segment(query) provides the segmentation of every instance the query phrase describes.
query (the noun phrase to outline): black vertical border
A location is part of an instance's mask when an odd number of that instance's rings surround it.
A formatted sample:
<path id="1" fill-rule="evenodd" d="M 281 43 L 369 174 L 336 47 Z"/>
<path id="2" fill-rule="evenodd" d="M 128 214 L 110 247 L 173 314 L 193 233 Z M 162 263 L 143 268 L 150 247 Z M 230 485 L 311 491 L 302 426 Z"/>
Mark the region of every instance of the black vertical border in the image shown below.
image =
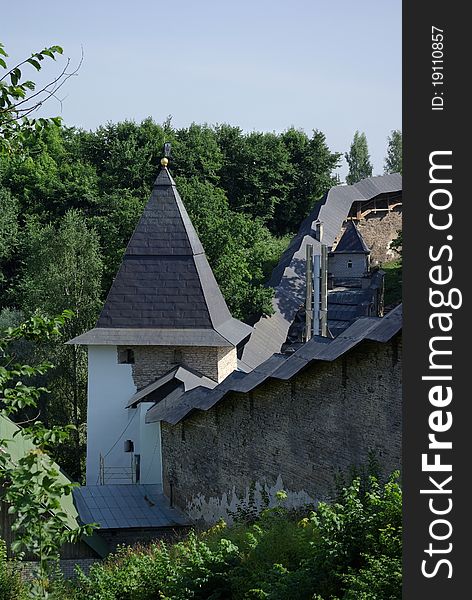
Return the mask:
<path id="1" fill-rule="evenodd" d="M 469 93 L 472 32 L 465 5 L 457 2 L 430 1 L 403 2 L 403 118 L 404 152 L 403 187 L 404 203 L 404 387 L 403 479 L 404 491 L 404 572 L 403 599 L 412 600 L 461 599 L 472 596 L 469 579 L 472 569 L 472 517 L 470 508 L 472 495 L 472 431 L 470 379 L 472 375 L 472 317 L 466 287 L 470 287 L 472 255 L 472 151 L 464 146 L 472 134 Z M 453 446 L 448 455 L 443 451 L 443 461 L 448 456 L 452 461 L 452 512 L 447 516 L 453 527 L 451 538 L 444 542 L 431 541 L 428 528 L 435 517 L 428 509 L 428 497 L 419 493 L 420 489 L 428 488 L 428 475 L 421 471 L 421 455 L 428 450 L 428 415 L 434 408 L 428 403 L 428 390 L 431 383 L 420 380 L 427 370 L 429 359 L 428 342 L 432 334 L 427 317 L 434 311 L 429 305 L 429 245 L 439 247 L 446 242 L 446 233 L 434 231 L 429 225 L 429 195 L 433 187 L 429 182 L 429 154 L 437 150 L 452 150 L 452 186 L 447 187 L 453 194 L 453 220 L 451 245 L 453 250 L 453 286 L 462 289 L 463 306 L 453 312 L 453 400 L 450 407 L 453 415 L 453 428 L 442 438 L 452 440 Z M 431 102 L 435 89 L 432 85 L 432 25 L 444 30 L 444 111 L 431 111 Z M 435 577 L 428 579 L 421 572 L 421 563 L 427 557 L 430 570 L 435 561 L 423 552 L 431 542 L 438 548 L 445 548 L 450 541 L 453 545 L 451 553 L 434 556 L 448 558 L 452 564 L 452 578 L 448 579 L 448 569 L 443 564 Z"/>

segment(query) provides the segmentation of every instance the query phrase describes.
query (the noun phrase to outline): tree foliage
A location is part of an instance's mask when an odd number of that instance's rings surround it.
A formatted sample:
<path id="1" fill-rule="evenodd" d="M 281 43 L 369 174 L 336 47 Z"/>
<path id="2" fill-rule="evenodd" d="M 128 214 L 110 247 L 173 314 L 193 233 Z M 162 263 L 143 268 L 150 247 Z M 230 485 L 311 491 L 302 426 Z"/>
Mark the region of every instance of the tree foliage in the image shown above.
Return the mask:
<path id="1" fill-rule="evenodd" d="M 69 209 L 80 210 L 86 221 L 98 234 L 104 268 L 102 294 L 103 299 L 117 270 L 123 252 L 150 193 L 159 165 L 164 140 L 172 142 L 171 172 L 185 189 L 180 190 L 185 203 L 190 205 L 212 267 L 231 307 L 240 317 L 249 319 L 254 315 L 270 310 L 269 293 L 263 286 L 266 267 L 273 259 L 273 248 L 280 248 L 279 237 L 295 231 L 312 206 L 338 180 L 332 175 L 340 156 L 327 148 L 323 134 L 316 131 L 310 139 L 305 133 L 292 129 L 280 135 L 254 132 L 246 135 L 239 128 L 226 125 L 213 127 L 193 124 L 186 128 L 174 129 L 169 120 L 160 126 L 148 118 L 141 123 L 126 122 L 106 125 L 92 133 L 48 125 L 37 135 L 24 138 L 24 156 L 4 157 L 0 164 L 0 182 L 18 205 L 17 222 L 29 223 L 28 217 L 34 217 L 38 223 L 57 225 Z M 211 250 L 216 219 L 224 225 L 218 253 Z M 21 255 L 8 259 L 12 277 L 22 275 Z M 225 283 L 225 270 L 217 264 L 226 264 L 235 275 L 232 279 L 233 285 Z M 216 196 L 224 197 L 215 216 L 208 208 Z M 197 182 L 201 184 L 198 201 L 192 200 Z M 262 239 L 267 242 L 267 253 L 261 250 Z M 26 226 L 20 233 L 20 239 L 28 233 Z"/>
<path id="2" fill-rule="evenodd" d="M 402 134 L 401 130 L 393 130 L 388 138 L 387 155 L 385 159 L 385 164 L 384 173 L 402 173 Z"/>
<path id="3" fill-rule="evenodd" d="M 115 600 L 123 598 L 150 600 L 163 597 L 178 600 L 222 598 L 236 600 L 260 599 L 277 600 L 400 600 L 402 572 L 401 490 L 395 474 L 385 486 L 372 477 L 364 490 L 358 479 L 344 489 L 341 498 L 335 503 L 320 503 L 315 510 L 309 506 L 296 512 L 284 508 L 285 493 L 279 492 L 277 506 L 266 509 L 250 523 L 240 522 L 229 528 L 223 521 L 200 535 L 193 533 L 177 544 L 154 543 L 148 548 L 124 548 L 104 563 L 92 566 L 89 574 L 80 573 L 77 581 L 61 590 L 63 600 Z"/>
<path id="4" fill-rule="evenodd" d="M 59 314 L 66 310 L 71 310 L 71 318 L 65 322 L 60 336 L 40 345 L 36 350 L 37 354 L 47 356 L 54 362 L 55 366 L 48 375 L 48 383 L 51 393 L 51 401 L 43 407 L 44 417 L 48 423 L 74 424 L 75 429 L 72 435 L 73 444 L 63 448 L 55 456 L 72 477 L 80 481 L 82 473 L 79 459 L 85 447 L 85 435 L 87 375 L 86 350 L 79 346 L 63 344 L 68 340 L 93 327 L 101 304 L 101 288 L 102 262 L 98 236 L 78 210 L 70 210 L 54 225 L 42 225 L 37 218 L 27 219 L 23 250 L 25 265 L 18 287 L 19 304 L 24 314 L 29 315 L 38 309 L 49 315 Z"/>
<path id="5" fill-rule="evenodd" d="M 349 172 L 346 178 L 346 182 L 350 185 L 354 184 L 363 179 L 372 176 L 373 168 L 370 159 L 366 135 L 362 132 L 356 131 L 348 153 L 345 153 L 345 158 L 349 166 Z"/>
<path id="6" fill-rule="evenodd" d="M 55 60 L 57 56 L 63 53 L 62 47 L 56 45 L 45 48 L 39 52 L 32 53 L 29 57 L 12 66 L 7 66 L 8 55 L 2 43 L 0 43 L 0 95 L 0 152 L 9 152 L 20 148 L 25 135 L 32 131 L 39 131 L 50 122 L 60 123 L 60 119 L 56 117 L 49 119 L 34 119 L 29 116 L 52 97 L 56 97 L 56 93 L 73 73 L 67 74 L 68 61 L 65 68 L 47 84 L 38 90 L 35 82 L 30 79 L 25 79 L 23 71 L 25 67 L 31 67 L 39 72 L 42 67 L 41 63 L 46 58 Z"/>
<path id="7" fill-rule="evenodd" d="M 20 572 L 16 565 L 8 560 L 6 546 L 4 540 L 0 539 L 0 600 L 20 600 L 25 599 L 24 586 Z"/>
<path id="8" fill-rule="evenodd" d="M 304 132 L 292 128 L 281 134 L 255 132 L 244 136 L 240 128 L 222 124 L 216 128 L 216 134 L 223 153 L 223 164 L 220 177 L 220 185 L 226 191 L 231 208 L 239 212 L 245 212 L 261 219 L 274 234 L 280 235 L 290 232 L 296 232 L 302 220 L 327 190 L 338 182 L 332 171 L 339 165 L 340 153 L 331 153 L 326 144 L 324 134 L 315 130 L 311 139 Z"/>
<path id="9" fill-rule="evenodd" d="M 51 391 L 48 403 L 41 406 L 46 424 L 73 423 L 78 429 L 71 434 L 73 443 L 62 447 L 54 455 L 71 476 L 80 481 L 83 474 L 80 462 L 85 441 L 86 359 L 84 350 L 63 343 L 93 326 L 120 264 L 125 249 L 147 201 L 160 166 L 164 140 L 172 143 L 169 167 L 204 246 L 211 266 L 229 307 L 235 317 L 251 322 L 272 311 L 272 290 L 264 285 L 289 240 L 313 205 L 338 180 L 333 174 L 341 155 L 329 151 L 322 133 L 317 131 L 311 136 L 292 128 L 281 134 L 256 132 L 244 133 L 240 128 L 224 124 L 215 126 L 194 124 L 181 128 L 174 128 L 170 118 L 160 125 L 149 118 L 139 123 L 128 121 L 106 124 L 93 131 L 85 131 L 45 121 L 35 132 L 25 128 L 22 133 L 21 152 L 0 154 L 0 284 L 0 312 L 6 319 L 24 315 L 29 318 L 37 308 L 52 316 L 68 307 L 74 314 L 63 329 L 62 337 L 44 342 L 33 350 L 40 356 L 49 356 L 56 366 L 42 377 Z M 32 348 L 23 347 L 25 359 L 29 359 Z"/>
<path id="10" fill-rule="evenodd" d="M 37 417 L 15 433 L 33 444 L 22 453 L 12 452 L 12 448 L 17 442 L 13 439 L 0 439 L 0 464 L 1 482 L 4 487 L 2 498 L 9 506 L 9 513 L 14 515 L 12 529 L 16 535 L 11 550 L 16 553 L 26 550 L 39 559 L 39 593 L 43 598 L 51 563 L 58 559 L 60 547 L 66 542 L 76 541 L 83 535 L 91 534 L 91 526 L 70 527 L 61 503 L 63 496 L 71 494 L 74 484 L 67 483 L 59 477 L 59 472 L 50 455 L 50 451 L 67 440 L 74 425 L 46 427 Z M 48 391 L 28 382 L 31 378 L 43 375 L 52 366 L 46 362 L 29 365 L 17 363 L 13 347 L 20 340 L 34 341 L 53 338 L 59 334 L 60 328 L 71 315 L 65 311 L 61 316 L 51 319 L 35 315 L 16 327 L 10 327 L 0 334 L 0 418 L 7 419 L 27 408 L 37 409 L 40 396 Z"/>
<path id="11" fill-rule="evenodd" d="M 4 294 L 9 283 L 12 267 L 11 260 L 16 251 L 19 239 L 19 226 L 18 222 L 19 210 L 18 202 L 11 194 L 8 190 L 3 188 L 0 183 L 0 294 Z"/>
<path id="12" fill-rule="evenodd" d="M 269 261 L 274 244 L 274 239 L 258 218 L 254 219 L 246 214 L 231 211 L 223 190 L 194 178 L 189 179 L 177 178 L 177 184 L 181 194 L 186 200 L 186 206 L 193 223 L 196 228 L 223 294 L 234 316 L 250 321 L 256 317 L 261 310 L 267 313 L 271 311 L 271 291 L 263 285 L 266 277 L 265 262 Z"/>

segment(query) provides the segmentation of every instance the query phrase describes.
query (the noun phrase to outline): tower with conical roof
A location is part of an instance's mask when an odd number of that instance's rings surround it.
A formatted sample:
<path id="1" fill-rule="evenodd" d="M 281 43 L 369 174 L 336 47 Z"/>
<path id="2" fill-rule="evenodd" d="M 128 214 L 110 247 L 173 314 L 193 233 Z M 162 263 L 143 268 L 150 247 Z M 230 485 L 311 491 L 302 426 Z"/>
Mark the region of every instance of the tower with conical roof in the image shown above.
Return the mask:
<path id="1" fill-rule="evenodd" d="M 161 483 L 160 450 L 160 424 L 145 424 L 145 413 L 156 401 L 156 389 L 160 390 L 160 400 L 164 401 L 163 389 L 175 393 L 185 385 L 214 386 L 237 368 L 237 348 L 250 335 L 252 328 L 232 317 L 210 267 L 201 243 L 186 211 L 164 158 L 149 201 L 126 249 L 122 263 L 114 280 L 95 328 L 68 342 L 87 345 L 89 350 L 88 412 L 87 419 L 87 484 L 110 483 Z M 177 369 L 180 377 L 178 381 L 169 376 Z M 138 393 L 141 401 L 129 403 Z M 165 376 L 165 385 L 158 382 Z"/>
<path id="2" fill-rule="evenodd" d="M 346 278 L 350 279 L 355 278 L 360 278 L 367 274 L 370 268 L 370 250 L 367 246 L 361 234 L 355 224 L 349 220 L 343 233 L 337 244 L 329 256 L 329 270 L 332 277 L 341 279 Z"/>

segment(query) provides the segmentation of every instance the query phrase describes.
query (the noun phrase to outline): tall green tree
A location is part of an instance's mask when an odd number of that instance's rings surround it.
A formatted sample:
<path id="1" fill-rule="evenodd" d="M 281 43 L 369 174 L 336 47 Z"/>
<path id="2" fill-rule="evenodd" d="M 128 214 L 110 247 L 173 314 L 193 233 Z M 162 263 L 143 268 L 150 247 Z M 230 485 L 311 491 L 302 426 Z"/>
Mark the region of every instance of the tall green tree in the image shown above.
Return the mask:
<path id="1" fill-rule="evenodd" d="M 233 315 L 251 321 L 262 313 L 268 314 L 272 312 L 271 301 L 273 291 L 263 285 L 267 274 L 264 269 L 265 263 L 270 260 L 274 242 L 273 237 L 260 219 L 255 219 L 246 214 L 235 212 L 230 209 L 224 191 L 196 178 L 188 179 L 178 178 L 177 184 L 193 223 L 197 230 L 221 290 Z"/>
<path id="2" fill-rule="evenodd" d="M 80 157 L 72 154 L 66 144 L 67 132 L 57 125 L 49 124 L 34 135 L 25 134 L 23 138 L 23 152 L 8 158 L 3 168 L 3 182 L 19 200 L 23 215 L 36 215 L 45 223 L 59 219 L 69 210 L 73 208 L 80 209 L 87 213 L 95 213 L 95 206 L 99 193 L 98 185 L 99 181 L 95 168 Z"/>
<path id="3" fill-rule="evenodd" d="M 118 123 L 110 123 L 100 127 L 94 132 L 72 131 L 67 135 L 67 141 L 66 145 L 75 160 L 83 160 L 94 168 L 98 176 L 100 193 L 108 194 L 121 190 L 132 190 L 139 196 L 147 196 L 154 180 L 162 157 L 162 149 L 165 138 L 165 132 L 164 127 L 155 123 L 149 118 L 138 124 L 132 121 L 125 121 Z"/>
<path id="4" fill-rule="evenodd" d="M 167 135 L 167 141 L 171 142 L 172 146 L 171 154 L 172 158 L 171 162 L 174 175 L 181 175 L 187 178 L 194 178 L 214 184 L 218 184 L 220 172 L 222 165 L 222 152 L 218 144 L 213 128 L 205 124 L 203 125 L 192 123 L 189 127 L 180 129 L 175 131 L 172 136 Z"/>
<path id="5" fill-rule="evenodd" d="M 346 178 L 346 182 L 350 185 L 356 183 L 362 179 L 373 176 L 372 175 L 373 168 L 370 159 L 366 135 L 362 132 L 356 131 L 349 152 L 345 154 L 345 158 L 349 166 L 349 172 Z"/>
<path id="6" fill-rule="evenodd" d="M 9 284 L 11 285 L 11 266 L 10 261 L 14 255 L 19 240 L 18 221 L 19 206 L 17 201 L 10 193 L 7 189 L 3 188 L 0 183 L 0 295 L 2 298 L 0 301 L 0 309 L 4 305 L 5 299 L 5 292 Z"/>
<path id="7" fill-rule="evenodd" d="M 286 171 L 285 175 L 289 188 L 286 194 L 276 207 L 273 221 L 270 225 L 270 229 L 278 235 L 297 231 L 302 220 L 307 216 L 314 205 L 332 186 L 338 184 L 339 180 L 333 173 L 335 168 L 339 166 L 341 153 L 332 153 L 327 146 L 325 136 L 322 132 L 315 130 L 311 138 L 303 131 L 290 128 L 280 136 L 289 154 L 289 165 Z"/>
<path id="8" fill-rule="evenodd" d="M 401 130 L 393 130 L 388 138 L 387 155 L 385 159 L 384 173 L 402 173 L 402 134 Z"/>
<path id="9" fill-rule="evenodd" d="M 74 345 L 63 345 L 66 341 L 93 327 L 101 304 L 101 289 L 102 261 L 97 233 L 88 227 L 84 216 L 75 209 L 66 213 L 58 226 L 49 225 L 43 226 L 35 220 L 30 220 L 27 226 L 25 246 L 25 267 L 20 286 L 20 306 L 27 316 L 32 314 L 38 309 L 49 315 L 59 314 L 64 310 L 71 310 L 73 316 L 64 324 L 62 338 L 38 350 L 51 359 L 56 365 L 48 382 L 51 392 L 50 402 L 44 408 L 48 421 L 62 424 L 73 423 L 77 430 L 74 436 L 75 448 L 69 448 L 69 453 L 63 456 L 62 464 L 73 478 L 80 480 L 81 474 L 80 458 L 85 441 L 87 373 L 85 349 Z"/>
<path id="10" fill-rule="evenodd" d="M 269 224 L 273 219 L 276 207 L 285 197 L 289 188 L 287 173 L 290 167 L 289 154 L 280 137 L 274 133 L 252 132 L 244 135 L 240 129 L 226 125 L 218 126 L 216 131 L 221 149 L 223 153 L 223 165 L 220 176 L 220 185 L 227 193 L 230 207 L 237 212 L 244 212 L 261 219 L 264 224 Z"/>

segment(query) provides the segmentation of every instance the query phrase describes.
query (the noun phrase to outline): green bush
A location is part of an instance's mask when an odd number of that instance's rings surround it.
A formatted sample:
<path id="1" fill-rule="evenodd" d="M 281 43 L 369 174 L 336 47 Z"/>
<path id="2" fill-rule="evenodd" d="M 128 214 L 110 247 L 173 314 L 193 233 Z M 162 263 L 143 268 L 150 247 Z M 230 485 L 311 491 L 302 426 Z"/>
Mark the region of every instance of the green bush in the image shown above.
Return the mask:
<path id="1" fill-rule="evenodd" d="M 113 556 L 103 563 L 92 566 L 87 576 L 79 570 L 77 580 L 62 587 L 62 597 L 77 600 L 134 600 L 171 599 L 176 600 L 229 598 L 229 575 L 238 561 L 238 548 L 228 540 L 222 539 L 211 550 L 206 542 L 192 532 L 185 542 L 169 547 L 162 543 L 153 544 L 146 548 L 122 548 Z"/>
<path id="2" fill-rule="evenodd" d="M 388 262 L 382 265 L 382 268 L 385 272 L 385 290 L 384 303 L 386 307 L 396 305 L 402 301 L 402 260 L 393 260 L 395 261 Z"/>
<path id="3" fill-rule="evenodd" d="M 20 600 L 25 597 L 25 592 L 19 571 L 15 568 L 14 564 L 7 559 L 6 546 L 4 540 L 0 539 L 0 600 Z"/>
<path id="4" fill-rule="evenodd" d="M 362 486 L 359 478 L 344 490 L 339 500 L 331 504 L 320 503 L 315 511 L 307 509 L 302 519 L 299 514 L 284 508 L 282 493 L 276 508 L 266 508 L 255 521 L 248 523 L 246 519 L 229 528 L 222 522 L 200 534 L 192 533 L 183 541 L 170 546 L 162 542 L 145 547 L 123 548 L 103 563 L 94 565 L 87 576 L 80 572 L 77 581 L 66 586 L 57 597 L 63 600 L 295 600 L 396 600 L 401 598 L 401 491 L 396 474 L 382 487 L 373 476 Z"/>

